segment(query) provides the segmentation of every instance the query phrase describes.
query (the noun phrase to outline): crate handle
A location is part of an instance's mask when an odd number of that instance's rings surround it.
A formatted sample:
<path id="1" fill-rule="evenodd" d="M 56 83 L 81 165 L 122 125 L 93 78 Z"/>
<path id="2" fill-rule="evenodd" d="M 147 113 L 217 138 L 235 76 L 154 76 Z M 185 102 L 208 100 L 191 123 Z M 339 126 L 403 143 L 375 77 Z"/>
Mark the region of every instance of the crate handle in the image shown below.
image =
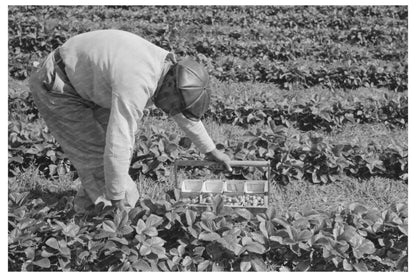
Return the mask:
<path id="1" fill-rule="evenodd" d="M 219 162 L 203 160 L 175 160 L 175 165 L 179 167 L 182 166 L 195 166 L 193 167 L 200 166 L 213 166 L 221 164 Z M 262 167 L 267 167 L 271 164 L 270 163 L 269 161 L 239 161 L 233 160 L 235 161 L 230 161 L 230 166 L 233 167 L 245 166 Z"/>

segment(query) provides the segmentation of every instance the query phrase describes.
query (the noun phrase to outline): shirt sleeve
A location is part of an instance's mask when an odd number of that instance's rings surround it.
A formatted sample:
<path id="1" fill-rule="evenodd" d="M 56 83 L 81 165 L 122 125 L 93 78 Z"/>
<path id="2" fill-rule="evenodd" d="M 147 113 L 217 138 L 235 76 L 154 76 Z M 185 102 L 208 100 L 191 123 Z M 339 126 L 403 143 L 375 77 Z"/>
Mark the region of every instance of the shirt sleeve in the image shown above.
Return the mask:
<path id="1" fill-rule="evenodd" d="M 204 126 L 201 121 L 192 121 L 187 118 L 180 113 L 172 117 L 178 125 L 192 141 L 201 152 L 205 154 L 206 153 L 213 151 L 216 147 L 210 136 L 208 134 Z"/>
<path id="2" fill-rule="evenodd" d="M 142 116 L 142 109 L 130 105 L 128 101 L 123 100 L 120 96 L 114 94 L 112 98 L 110 117 L 107 129 L 106 138 L 106 144 L 104 154 L 104 166 L 106 189 L 106 195 L 109 200 L 120 200 L 125 198 L 125 190 L 130 178 L 128 173 L 135 140 L 135 134 L 138 128 L 137 123 Z"/>

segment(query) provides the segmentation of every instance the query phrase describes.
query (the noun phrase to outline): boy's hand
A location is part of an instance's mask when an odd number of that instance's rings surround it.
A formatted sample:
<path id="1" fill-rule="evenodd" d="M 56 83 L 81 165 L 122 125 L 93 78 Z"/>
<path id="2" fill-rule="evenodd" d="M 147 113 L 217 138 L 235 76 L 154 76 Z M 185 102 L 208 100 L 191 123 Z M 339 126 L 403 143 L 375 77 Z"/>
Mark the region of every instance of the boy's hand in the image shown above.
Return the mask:
<path id="1" fill-rule="evenodd" d="M 213 151 L 206 153 L 206 159 L 212 161 L 216 161 L 222 163 L 226 169 L 227 170 L 232 173 L 232 169 L 230 165 L 230 161 L 231 161 L 230 157 L 217 149 L 214 149 Z"/>
<path id="2" fill-rule="evenodd" d="M 116 208 L 117 210 L 121 212 L 125 210 L 126 210 L 124 202 L 124 199 L 120 200 L 111 200 L 112 206 Z"/>

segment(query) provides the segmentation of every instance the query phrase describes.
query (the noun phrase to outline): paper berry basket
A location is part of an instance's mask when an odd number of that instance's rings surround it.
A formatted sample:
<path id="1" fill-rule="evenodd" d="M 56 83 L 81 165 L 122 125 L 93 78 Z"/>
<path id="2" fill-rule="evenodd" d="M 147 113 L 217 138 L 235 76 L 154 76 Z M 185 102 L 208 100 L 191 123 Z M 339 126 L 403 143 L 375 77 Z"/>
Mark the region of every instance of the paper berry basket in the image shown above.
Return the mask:
<path id="1" fill-rule="evenodd" d="M 245 199 L 244 194 L 245 180 L 227 180 L 225 181 L 224 190 L 224 195 L 225 205 L 235 207 L 240 207 L 245 206 Z"/>
<path id="2" fill-rule="evenodd" d="M 213 202 L 213 198 L 217 195 L 222 195 L 224 190 L 224 182 L 221 180 L 206 180 L 203 184 L 201 194 L 201 198 L 200 204 L 209 204 Z"/>
<path id="3" fill-rule="evenodd" d="M 178 167 L 188 167 L 219 166 L 216 162 L 196 160 L 175 160 L 174 170 L 176 186 L 180 189 L 180 196 L 182 200 L 190 206 L 203 207 L 212 203 L 212 198 L 216 195 L 221 195 L 225 201 L 225 205 L 234 208 L 247 208 L 251 210 L 268 208 L 269 202 L 269 188 L 270 184 L 269 180 L 211 180 L 185 179 L 178 185 Z M 268 178 L 270 178 L 270 162 L 266 161 L 231 161 L 231 167 L 242 167 L 246 166 L 257 167 L 267 167 L 268 173 Z M 197 193 L 199 196 L 198 200 L 194 200 Z"/>
<path id="4" fill-rule="evenodd" d="M 246 181 L 245 184 L 244 188 L 246 205 L 248 207 L 268 207 L 268 181 L 258 180 L 253 180 L 251 181 Z"/>
<path id="5" fill-rule="evenodd" d="M 203 181 L 198 179 L 186 179 L 182 181 L 181 186 L 181 197 L 184 198 L 188 198 L 191 204 L 196 204 L 200 203 L 201 191 L 202 191 Z"/>

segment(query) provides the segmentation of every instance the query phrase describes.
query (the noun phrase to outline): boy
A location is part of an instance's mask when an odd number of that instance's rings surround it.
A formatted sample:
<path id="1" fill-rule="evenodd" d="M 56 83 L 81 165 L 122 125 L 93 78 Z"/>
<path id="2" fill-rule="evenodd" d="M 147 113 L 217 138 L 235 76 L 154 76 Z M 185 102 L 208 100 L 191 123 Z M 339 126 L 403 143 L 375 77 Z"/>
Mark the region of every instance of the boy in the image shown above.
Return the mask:
<path id="1" fill-rule="evenodd" d="M 189 59 L 177 62 L 173 54 L 132 33 L 118 30 L 98 30 L 75 36 L 48 55 L 39 68 L 30 78 L 30 88 L 35 102 L 48 127 L 78 172 L 82 184 L 75 199 L 75 211 L 80 212 L 87 210 L 100 202 L 115 206 L 120 210 L 130 207 L 134 207 L 139 197 L 136 185 L 128 173 L 136 132 L 145 107 L 154 104 L 173 118 L 202 153 L 206 154 L 207 159 L 218 161 L 224 165 L 227 170 L 231 170 L 229 157 L 216 149 L 215 145 L 207 133 L 200 119 L 207 109 L 210 101 L 209 76 L 204 67 Z"/>

